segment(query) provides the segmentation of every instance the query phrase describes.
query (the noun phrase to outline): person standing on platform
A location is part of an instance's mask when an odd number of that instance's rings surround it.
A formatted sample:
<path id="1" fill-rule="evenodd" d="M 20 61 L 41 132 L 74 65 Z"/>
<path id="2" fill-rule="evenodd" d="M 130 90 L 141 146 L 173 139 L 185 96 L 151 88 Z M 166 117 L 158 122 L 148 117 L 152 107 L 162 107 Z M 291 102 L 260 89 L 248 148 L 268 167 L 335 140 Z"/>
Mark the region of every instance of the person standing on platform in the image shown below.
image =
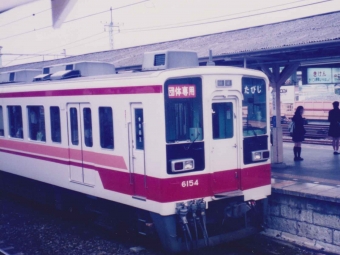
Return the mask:
<path id="1" fill-rule="evenodd" d="M 332 103 L 333 105 L 333 109 L 329 111 L 328 120 L 330 123 L 330 125 L 328 135 L 332 137 L 333 138 L 332 143 L 333 148 L 334 150 L 333 154 L 336 155 L 340 154 L 339 152 L 339 148 L 340 128 L 340 114 L 339 103 L 340 102 L 336 101 Z"/>
<path id="2" fill-rule="evenodd" d="M 292 119 L 294 123 L 294 129 L 292 135 L 292 139 L 294 143 L 294 149 L 293 147 L 294 155 L 294 161 L 301 161 L 304 159 L 302 158 L 301 157 L 301 144 L 304 140 L 304 136 L 306 132 L 304 125 L 305 120 L 302 116 L 304 109 L 302 106 L 298 106 L 296 110 Z"/>

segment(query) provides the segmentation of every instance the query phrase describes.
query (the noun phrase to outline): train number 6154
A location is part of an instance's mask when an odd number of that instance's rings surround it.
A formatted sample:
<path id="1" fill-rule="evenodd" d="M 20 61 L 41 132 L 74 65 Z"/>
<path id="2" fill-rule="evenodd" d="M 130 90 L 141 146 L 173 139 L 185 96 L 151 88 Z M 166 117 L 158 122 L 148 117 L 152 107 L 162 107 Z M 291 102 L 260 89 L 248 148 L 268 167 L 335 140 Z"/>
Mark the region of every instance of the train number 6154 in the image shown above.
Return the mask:
<path id="1" fill-rule="evenodd" d="M 199 184 L 198 180 L 189 180 L 185 181 L 182 181 L 181 185 L 183 188 L 187 187 L 198 186 Z"/>

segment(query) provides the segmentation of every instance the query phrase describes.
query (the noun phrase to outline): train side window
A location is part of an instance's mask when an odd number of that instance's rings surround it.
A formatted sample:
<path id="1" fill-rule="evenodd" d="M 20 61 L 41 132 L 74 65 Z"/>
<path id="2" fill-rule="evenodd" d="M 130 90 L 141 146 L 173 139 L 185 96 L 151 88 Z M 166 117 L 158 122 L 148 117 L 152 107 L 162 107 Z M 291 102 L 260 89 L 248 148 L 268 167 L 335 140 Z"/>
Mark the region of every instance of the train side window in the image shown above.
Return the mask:
<path id="1" fill-rule="evenodd" d="M 27 106 L 28 112 L 29 135 L 29 139 L 36 141 L 46 141 L 45 128 L 45 127 L 44 106 Z"/>
<path id="2" fill-rule="evenodd" d="M 60 115 L 60 111 L 59 107 L 55 106 L 51 106 L 53 107 L 50 107 L 50 115 L 51 131 L 51 135 L 52 141 L 57 143 L 61 143 L 61 130 Z"/>
<path id="3" fill-rule="evenodd" d="M 113 125 L 113 121 L 112 108 L 110 107 L 99 107 L 99 111 L 100 139 L 100 144 L 102 148 L 111 149 L 115 148 L 114 147 Z"/>
<path id="4" fill-rule="evenodd" d="M 91 147 L 93 146 L 92 129 L 92 120 L 91 109 L 89 108 L 83 108 L 83 112 L 84 130 L 84 140 L 85 144 L 87 147 Z"/>
<path id="5" fill-rule="evenodd" d="M 9 123 L 9 133 L 10 137 L 23 139 L 23 130 L 22 111 L 21 106 L 7 106 Z"/>
<path id="6" fill-rule="evenodd" d="M 228 102 L 226 103 L 213 103 L 212 106 L 213 113 L 212 117 L 213 139 L 221 139 L 232 138 L 234 134 L 233 119 L 233 104 Z"/>
<path id="7" fill-rule="evenodd" d="M 78 117 L 77 109 L 73 107 L 71 108 L 70 109 L 70 115 L 71 133 L 71 141 L 73 145 L 77 145 L 79 144 L 79 140 L 78 136 L 79 132 L 78 125 Z"/>
<path id="8" fill-rule="evenodd" d="M 0 106 L 0 136 L 4 136 L 4 126 L 3 117 L 3 113 L 2 106 Z"/>

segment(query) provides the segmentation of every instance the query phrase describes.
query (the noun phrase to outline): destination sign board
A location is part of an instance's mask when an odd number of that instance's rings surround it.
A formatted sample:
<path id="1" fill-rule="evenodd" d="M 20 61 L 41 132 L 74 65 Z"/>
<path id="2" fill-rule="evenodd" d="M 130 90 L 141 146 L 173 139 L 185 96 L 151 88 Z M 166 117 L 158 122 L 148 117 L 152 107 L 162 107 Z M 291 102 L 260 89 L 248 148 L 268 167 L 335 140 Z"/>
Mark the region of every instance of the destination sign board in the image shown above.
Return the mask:
<path id="1" fill-rule="evenodd" d="M 168 94 L 169 98 L 195 98 L 196 96 L 196 86 L 192 84 L 187 84 L 185 85 L 169 85 L 168 88 Z"/>

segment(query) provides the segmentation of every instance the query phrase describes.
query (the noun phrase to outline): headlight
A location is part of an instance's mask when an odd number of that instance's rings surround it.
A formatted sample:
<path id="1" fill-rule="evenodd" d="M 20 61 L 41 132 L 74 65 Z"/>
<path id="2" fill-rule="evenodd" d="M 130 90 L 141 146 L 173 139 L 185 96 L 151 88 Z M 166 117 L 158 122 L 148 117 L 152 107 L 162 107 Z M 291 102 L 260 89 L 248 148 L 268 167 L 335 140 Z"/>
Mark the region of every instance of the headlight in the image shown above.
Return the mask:
<path id="1" fill-rule="evenodd" d="M 185 171 L 194 170 L 195 166 L 194 163 L 194 159 L 189 158 L 191 159 L 185 158 L 187 159 L 182 159 L 172 160 L 171 162 L 171 166 L 172 172 L 178 172 Z"/>
<path id="2" fill-rule="evenodd" d="M 192 170 L 194 167 L 194 161 L 192 160 L 188 160 L 190 161 L 185 161 L 184 164 L 184 169 L 187 170 Z"/>
<path id="3" fill-rule="evenodd" d="M 253 151 L 252 154 L 252 161 L 260 161 L 267 160 L 269 157 L 270 156 L 269 151 Z"/>
<path id="4" fill-rule="evenodd" d="M 253 160 L 261 160 L 261 152 L 255 152 L 253 155 Z"/>

